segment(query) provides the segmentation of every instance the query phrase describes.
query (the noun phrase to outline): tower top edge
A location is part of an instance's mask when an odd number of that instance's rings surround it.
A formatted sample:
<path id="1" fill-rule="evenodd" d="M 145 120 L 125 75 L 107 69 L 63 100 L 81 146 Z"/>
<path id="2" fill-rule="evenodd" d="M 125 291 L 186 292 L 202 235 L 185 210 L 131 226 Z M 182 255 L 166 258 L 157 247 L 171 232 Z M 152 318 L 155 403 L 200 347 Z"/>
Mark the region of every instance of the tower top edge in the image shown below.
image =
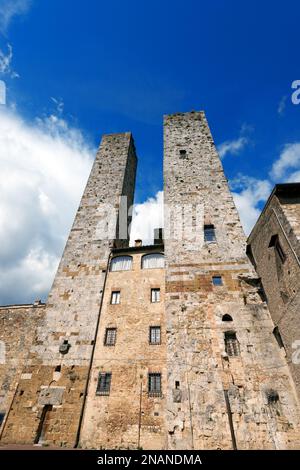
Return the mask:
<path id="1" fill-rule="evenodd" d="M 191 110 L 193 111 L 185 112 L 181 112 L 170 114 L 165 114 L 163 117 L 164 121 L 182 119 L 191 119 L 201 117 L 205 117 L 205 111 L 201 110 L 197 111 Z"/>

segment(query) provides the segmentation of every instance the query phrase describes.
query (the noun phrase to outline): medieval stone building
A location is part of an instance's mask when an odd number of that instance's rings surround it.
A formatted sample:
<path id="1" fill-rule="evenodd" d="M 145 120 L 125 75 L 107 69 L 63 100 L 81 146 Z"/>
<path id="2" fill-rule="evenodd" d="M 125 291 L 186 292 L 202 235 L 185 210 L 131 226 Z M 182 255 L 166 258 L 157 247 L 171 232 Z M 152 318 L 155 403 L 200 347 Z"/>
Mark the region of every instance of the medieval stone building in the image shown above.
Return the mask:
<path id="1" fill-rule="evenodd" d="M 130 248 L 126 229 L 131 220 L 124 212 L 124 197 L 129 207 L 133 201 L 137 159 L 131 133 L 114 134 L 103 137 L 46 305 L 0 307 L 1 337 L 4 351 L 0 369 L 2 385 L 0 398 L 1 426 L 1 444 L 12 443 L 91 448 L 196 449 L 300 449 L 299 404 L 287 359 L 273 333 L 274 325 L 262 291 L 261 282 L 246 254 L 246 240 L 204 113 L 192 112 L 165 116 L 164 124 L 164 166 L 165 236 L 159 231 L 152 246 L 145 246 L 139 241 Z M 109 237 L 99 236 L 99 225 L 105 228 L 107 207 L 112 208 L 117 215 L 109 220 Z M 177 216 L 186 211 L 185 218 Z"/>
<path id="2" fill-rule="evenodd" d="M 274 326 L 273 332 L 283 353 L 286 357 L 300 398 L 300 282 L 300 183 L 289 183 L 276 185 L 249 237 L 247 251 L 258 274 L 261 278 Z"/>

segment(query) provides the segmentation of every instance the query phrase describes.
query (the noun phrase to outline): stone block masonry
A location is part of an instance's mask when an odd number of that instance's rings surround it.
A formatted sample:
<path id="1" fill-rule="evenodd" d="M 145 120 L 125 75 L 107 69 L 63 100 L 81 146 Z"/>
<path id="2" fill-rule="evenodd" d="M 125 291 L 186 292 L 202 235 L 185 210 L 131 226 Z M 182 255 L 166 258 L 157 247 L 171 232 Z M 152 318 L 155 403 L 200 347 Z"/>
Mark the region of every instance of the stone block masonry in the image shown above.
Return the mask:
<path id="1" fill-rule="evenodd" d="M 43 320 L 46 305 L 38 301 L 33 304 L 1 306 L 0 309 L 0 412 L 1 416 L 0 429 L 0 435 L 6 420 L 8 412 L 17 389 L 21 374 L 26 362 L 27 357 L 38 326 Z M 25 374 L 23 378 L 30 378 Z"/>
<path id="2" fill-rule="evenodd" d="M 299 313 L 300 303 L 300 183 L 288 183 L 276 185 L 248 240 L 248 250 L 252 254 L 251 258 L 262 281 L 270 312 L 275 326 L 274 333 L 284 354 L 286 353 L 287 361 L 292 374 L 299 398 L 300 398 L 300 321 Z"/>
<path id="3" fill-rule="evenodd" d="M 46 443 L 71 447 L 75 445 L 79 424 L 99 316 L 104 283 L 110 251 L 115 243 L 118 220 L 116 222 L 113 236 L 109 239 L 98 239 L 97 230 L 103 216 L 103 204 L 118 209 L 121 196 L 127 196 L 129 205 L 133 202 L 136 168 L 136 155 L 131 133 L 107 135 L 103 136 L 99 149 L 73 225 L 47 302 L 43 323 L 39 326 L 23 372 L 28 378 L 31 373 L 31 379 L 21 380 L 18 387 L 22 394 L 18 393 L 9 413 L 2 437 L 2 442 L 17 443 L 32 443 L 37 437 L 41 420 L 45 420 L 46 436 L 41 436 Z M 62 387 L 61 402 L 52 404 L 53 387 Z M 39 396 L 46 386 L 49 390 L 49 405 L 45 410 L 45 399 L 39 403 Z M 128 246 L 128 239 L 116 242 Z"/>
<path id="4" fill-rule="evenodd" d="M 299 409 L 286 361 L 272 334 L 273 324 L 266 304 L 259 296 L 259 281 L 245 253 L 246 242 L 239 218 L 203 111 L 165 116 L 164 125 L 164 196 L 166 206 L 177 206 L 202 204 L 204 209 L 203 224 L 214 230 L 214 237 L 200 246 L 186 233 L 184 238 L 179 240 L 171 234 L 165 241 L 166 271 L 166 287 L 165 302 L 167 337 L 167 365 L 168 375 L 166 417 L 168 432 L 168 447 L 172 449 L 276 449 L 299 448 Z M 226 334 L 229 344 L 235 344 L 233 351 L 225 344 Z M 218 285 L 214 285 L 213 277 L 222 278 Z M 178 388 L 181 392 L 181 400 L 177 398 Z M 203 231 L 203 226 L 196 229 Z"/>

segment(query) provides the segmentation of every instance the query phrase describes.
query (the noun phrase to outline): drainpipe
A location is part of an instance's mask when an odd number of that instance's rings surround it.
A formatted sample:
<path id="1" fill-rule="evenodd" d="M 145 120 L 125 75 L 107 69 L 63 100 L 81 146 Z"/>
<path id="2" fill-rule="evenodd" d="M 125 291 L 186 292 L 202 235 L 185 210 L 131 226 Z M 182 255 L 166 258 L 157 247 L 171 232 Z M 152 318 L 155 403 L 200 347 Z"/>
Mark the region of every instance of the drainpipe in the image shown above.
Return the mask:
<path id="1" fill-rule="evenodd" d="M 228 418 L 231 435 L 232 444 L 233 446 L 233 450 L 237 450 L 237 446 L 234 428 L 231 408 L 228 394 L 228 390 L 225 390 L 224 388 L 224 392 L 226 407 Z"/>
<path id="2" fill-rule="evenodd" d="M 140 442 L 141 426 L 142 408 L 142 380 L 141 378 L 140 387 L 140 397 L 139 410 L 139 414 L 138 431 L 138 450 L 140 447 Z"/>

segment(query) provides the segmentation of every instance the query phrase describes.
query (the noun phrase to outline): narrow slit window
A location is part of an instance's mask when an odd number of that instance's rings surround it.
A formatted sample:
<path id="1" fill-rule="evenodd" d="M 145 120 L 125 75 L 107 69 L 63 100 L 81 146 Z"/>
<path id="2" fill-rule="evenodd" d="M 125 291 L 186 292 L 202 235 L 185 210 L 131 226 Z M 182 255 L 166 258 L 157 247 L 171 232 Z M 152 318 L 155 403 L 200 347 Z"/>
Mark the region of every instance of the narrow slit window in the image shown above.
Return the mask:
<path id="1" fill-rule="evenodd" d="M 204 225 L 204 241 L 207 242 L 215 242 L 216 240 L 215 228 L 214 225 Z"/>
<path id="2" fill-rule="evenodd" d="M 228 356 L 239 356 L 240 354 L 240 350 L 238 341 L 236 335 L 236 333 L 232 331 L 227 331 L 229 332 L 225 332 L 224 338 L 225 344 L 225 349 Z"/>
<path id="3" fill-rule="evenodd" d="M 161 330 L 160 326 L 151 326 L 149 332 L 149 341 L 151 345 L 154 345 L 161 344 Z"/>
<path id="4" fill-rule="evenodd" d="M 187 153 L 185 149 L 180 149 L 179 154 L 181 159 L 185 159 L 187 155 Z"/>
<path id="5" fill-rule="evenodd" d="M 273 235 L 270 240 L 269 247 L 274 247 L 276 253 L 280 259 L 282 263 L 284 263 L 286 259 L 286 256 L 282 247 L 280 243 L 278 235 L 276 234 L 277 235 Z"/>
<path id="6" fill-rule="evenodd" d="M 96 395 L 110 395 L 111 379 L 112 374 L 110 373 L 101 373 L 103 372 L 99 373 L 99 374 L 97 386 Z"/>
<path id="7" fill-rule="evenodd" d="M 111 300 L 111 304 L 116 305 L 116 304 L 120 304 L 120 291 L 112 291 Z"/>
<path id="8" fill-rule="evenodd" d="M 279 347 L 282 348 L 284 348 L 284 344 L 278 327 L 277 325 L 273 330 L 273 333 L 277 342 Z"/>
<path id="9" fill-rule="evenodd" d="M 104 345 L 107 346 L 114 346 L 116 343 L 116 339 L 117 329 L 115 328 L 106 328 L 105 334 Z"/>
<path id="10" fill-rule="evenodd" d="M 154 288 L 152 289 L 151 290 L 151 302 L 154 303 L 160 302 L 160 289 L 158 288 Z"/>
<path id="11" fill-rule="evenodd" d="M 149 373 L 148 376 L 148 395 L 153 397 L 160 396 L 161 396 L 161 374 L 159 373 Z"/>

